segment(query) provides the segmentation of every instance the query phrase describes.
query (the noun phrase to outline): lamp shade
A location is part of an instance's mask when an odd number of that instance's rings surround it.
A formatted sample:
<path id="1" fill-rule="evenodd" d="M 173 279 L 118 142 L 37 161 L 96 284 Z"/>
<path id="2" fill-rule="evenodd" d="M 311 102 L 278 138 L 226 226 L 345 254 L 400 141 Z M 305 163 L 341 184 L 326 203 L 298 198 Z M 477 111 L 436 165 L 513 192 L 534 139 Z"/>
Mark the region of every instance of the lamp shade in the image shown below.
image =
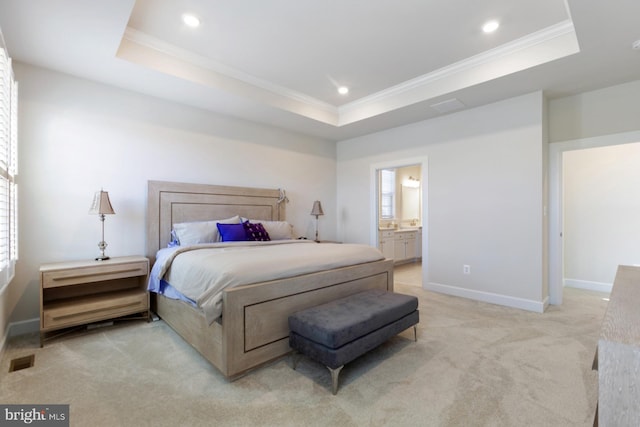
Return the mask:
<path id="1" fill-rule="evenodd" d="M 115 213 L 109 199 L 108 192 L 101 190 L 95 193 L 91 207 L 90 206 L 89 214 L 100 214 L 104 215 L 111 214 L 115 214 Z"/>
<path id="2" fill-rule="evenodd" d="M 324 215 L 322 207 L 320 201 L 314 201 L 313 207 L 312 208 L 311 215 L 315 215 L 316 217 L 322 215 Z"/>

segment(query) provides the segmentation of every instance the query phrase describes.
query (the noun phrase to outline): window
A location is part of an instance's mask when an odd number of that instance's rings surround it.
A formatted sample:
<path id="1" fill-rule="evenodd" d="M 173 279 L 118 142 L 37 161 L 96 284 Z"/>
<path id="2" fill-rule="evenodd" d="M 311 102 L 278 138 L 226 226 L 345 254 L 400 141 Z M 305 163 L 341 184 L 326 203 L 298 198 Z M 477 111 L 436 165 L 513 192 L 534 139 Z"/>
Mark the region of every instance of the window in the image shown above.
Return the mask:
<path id="1" fill-rule="evenodd" d="M 393 219 L 395 216 L 395 202 L 396 174 L 395 169 L 382 169 L 380 172 L 380 215 L 381 219 Z"/>
<path id="2" fill-rule="evenodd" d="M 18 255 L 17 238 L 17 196 L 18 190 L 16 181 L 17 175 L 17 128 L 18 124 L 17 109 L 18 102 L 17 97 L 18 86 L 15 82 L 10 59 L 4 46 L 4 41 L 0 31 L 0 289 L 7 285 L 14 276 L 15 264 Z"/>

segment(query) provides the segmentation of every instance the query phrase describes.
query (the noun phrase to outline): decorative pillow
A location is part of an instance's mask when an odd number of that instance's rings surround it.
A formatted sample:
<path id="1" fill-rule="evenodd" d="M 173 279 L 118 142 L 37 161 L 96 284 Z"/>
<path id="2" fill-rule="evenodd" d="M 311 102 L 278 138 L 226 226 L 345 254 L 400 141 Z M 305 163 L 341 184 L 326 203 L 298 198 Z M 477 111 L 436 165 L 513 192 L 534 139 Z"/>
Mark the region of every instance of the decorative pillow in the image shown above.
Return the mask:
<path id="1" fill-rule="evenodd" d="M 293 226 L 286 221 L 273 221 L 254 219 L 249 219 L 241 216 L 242 223 L 248 221 L 252 223 L 261 223 L 270 237 L 270 240 L 278 240 L 293 239 Z"/>
<path id="2" fill-rule="evenodd" d="M 285 221 L 261 221 L 266 231 L 269 235 L 271 240 L 276 240 L 293 239 L 293 226 Z"/>
<path id="3" fill-rule="evenodd" d="M 244 241 L 248 240 L 243 223 L 234 224 L 230 224 L 218 223 L 217 227 L 221 237 L 222 242 L 237 241 Z"/>
<path id="4" fill-rule="evenodd" d="M 227 224 L 230 223 L 240 224 L 240 217 L 236 215 L 236 216 L 230 218 L 218 220 L 204 221 L 177 223 L 173 225 L 172 238 L 174 235 L 177 242 L 177 244 L 184 246 L 202 243 L 212 243 L 220 241 L 220 238 L 216 224 L 221 223 Z"/>
<path id="5" fill-rule="evenodd" d="M 252 223 L 246 220 L 243 224 L 245 230 L 246 236 L 248 241 L 267 241 L 271 240 L 269 235 L 261 223 Z"/>

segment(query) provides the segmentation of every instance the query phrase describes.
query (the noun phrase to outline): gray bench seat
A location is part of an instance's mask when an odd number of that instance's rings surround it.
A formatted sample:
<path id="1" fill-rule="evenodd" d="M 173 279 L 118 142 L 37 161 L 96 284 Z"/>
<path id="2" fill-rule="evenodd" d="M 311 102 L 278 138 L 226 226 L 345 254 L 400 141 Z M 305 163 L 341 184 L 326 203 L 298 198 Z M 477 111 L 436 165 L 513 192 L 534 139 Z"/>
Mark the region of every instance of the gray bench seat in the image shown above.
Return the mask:
<path id="1" fill-rule="evenodd" d="M 344 365 L 386 341 L 393 336 L 413 326 L 415 340 L 416 336 L 415 326 L 419 321 L 417 297 L 379 290 L 368 290 L 295 313 L 288 318 L 290 331 L 289 342 L 291 348 L 327 366 L 331 373 L 333 394 L 337 393 L 339 372 Z M 297 361 L 294 356 L 294 370 Z"/>

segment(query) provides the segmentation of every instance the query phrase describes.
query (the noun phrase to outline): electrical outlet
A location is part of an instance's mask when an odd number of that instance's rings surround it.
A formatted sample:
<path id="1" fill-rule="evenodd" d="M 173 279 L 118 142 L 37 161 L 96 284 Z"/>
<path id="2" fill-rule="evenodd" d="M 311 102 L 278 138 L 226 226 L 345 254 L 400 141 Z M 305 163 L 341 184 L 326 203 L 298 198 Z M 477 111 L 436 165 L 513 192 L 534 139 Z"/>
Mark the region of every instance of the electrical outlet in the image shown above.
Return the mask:
<path id="1" fill-rule="evenodd" d="M 471 274 L 471 269 L 470 265 L 463 265 L 463 274 L 467 275 Z"/>

